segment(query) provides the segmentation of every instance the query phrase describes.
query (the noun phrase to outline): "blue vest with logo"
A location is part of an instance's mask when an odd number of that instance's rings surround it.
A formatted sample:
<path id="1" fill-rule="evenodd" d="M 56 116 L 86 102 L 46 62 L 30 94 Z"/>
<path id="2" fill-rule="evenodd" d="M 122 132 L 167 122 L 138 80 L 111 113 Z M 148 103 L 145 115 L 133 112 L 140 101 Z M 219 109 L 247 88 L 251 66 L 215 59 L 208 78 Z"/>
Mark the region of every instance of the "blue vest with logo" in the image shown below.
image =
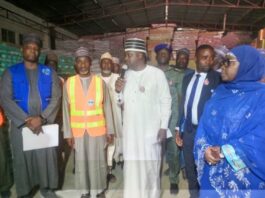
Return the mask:
<path id="1" fill-rule="evenodd" d="M 30 88 L 25 68 L 24 63 L 19 63 L 15 65 L 14 65 L 9 68 L 9 71 L 11 75 L 12 81 L 13 96 L 13 100 L 27 113 L 29 113 L 28 108 L 29 98 L 29 94 Z M 42 111 L 47 107 L 50 101 L 52 94 L 52 69 L 51 69 L 47 66 L 40 64 L 38 66 L 38 86 L 39 94 L 41 99 L 41 103 Z"/>

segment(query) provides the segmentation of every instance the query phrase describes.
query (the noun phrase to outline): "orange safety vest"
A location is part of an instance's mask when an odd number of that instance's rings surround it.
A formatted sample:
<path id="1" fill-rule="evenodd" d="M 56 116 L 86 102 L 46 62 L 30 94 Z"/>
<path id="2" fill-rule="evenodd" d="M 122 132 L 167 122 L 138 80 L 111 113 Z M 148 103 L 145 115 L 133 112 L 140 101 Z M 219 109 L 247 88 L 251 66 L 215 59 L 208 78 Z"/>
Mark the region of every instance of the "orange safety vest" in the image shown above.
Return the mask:
<path id="1" fill-rule="evenodd" d="M 72 131 L 74 137 L 82 137 L 86 131 L 91 136 L 101 136 L 106 134 L 106 127 L 103 108 L 103 82 L 101 78 L 95 75 L 93 75 L 86 95 L 84 94 L 80 77 L 76 75 L 71 77 L 67 80 L 67 90 L 70 106 L 70 123 Z"/>
<path id="2" fill-rule="evenodd" d="M 0 128 L 4 123 L 4 115 L 2 109 L 0 107 Z"/>

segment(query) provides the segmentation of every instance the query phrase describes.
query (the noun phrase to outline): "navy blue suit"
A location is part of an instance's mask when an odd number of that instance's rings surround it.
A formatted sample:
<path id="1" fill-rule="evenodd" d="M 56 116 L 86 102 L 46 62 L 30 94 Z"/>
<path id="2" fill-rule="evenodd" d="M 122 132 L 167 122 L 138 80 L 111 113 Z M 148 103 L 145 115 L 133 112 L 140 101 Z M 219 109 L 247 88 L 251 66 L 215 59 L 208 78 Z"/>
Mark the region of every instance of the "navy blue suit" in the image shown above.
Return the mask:
<path id="1" fill-rule="evenodd" d="M 192 131 L 186 131 L 184 127 L 183 140 L 183 148 L 185 164 L 185 168 L 189 186 L 189 190 L 192 198 L 195 198 L 199 196 L 199 185 L 197 181 L 197 173 L 193 154 L 194 140 L 196 133 L 197 126 L 196 125 L 192 125 Z M 207 74 L 206 79 L 208 79 L 208 83 L 204 83 L 202 88 L 197 110 L 197 116 L 199 122 L 201 115 L 202 115 L 205 103 L 209 100 L 215 88 L 219 85 L 220 81 L 220 75 L 217 71 L 210 70 Z M 185 118 L 184 115 L 184 106 L 186 98 L 186 91 L 189 84 L 194 74 L 194 72 L 193 72 L 186 75 L 183 80 L 182 89 L 182 100 L 179 107 L 180 111 L 180 117 L 179 126 L 180 126 Z"/>

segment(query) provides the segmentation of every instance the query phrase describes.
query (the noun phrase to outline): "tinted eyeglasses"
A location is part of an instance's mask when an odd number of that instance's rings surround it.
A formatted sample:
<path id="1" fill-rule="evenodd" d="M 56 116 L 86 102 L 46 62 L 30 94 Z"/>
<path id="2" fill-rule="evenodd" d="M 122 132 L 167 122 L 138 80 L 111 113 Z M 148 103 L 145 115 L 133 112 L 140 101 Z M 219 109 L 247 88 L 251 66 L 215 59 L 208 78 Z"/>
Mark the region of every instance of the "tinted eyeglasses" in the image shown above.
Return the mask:
<path id="1" fill-rule="evenodd" d="M 230 66 L 232 62 L 238 62 L 238 61 L 235 56 L 234 54 L 230 53 L 228 53 L 224 58 L 222 62 L 221 63 L 221 67 L 224 66 L 225 67 L 229 67 Z"/>

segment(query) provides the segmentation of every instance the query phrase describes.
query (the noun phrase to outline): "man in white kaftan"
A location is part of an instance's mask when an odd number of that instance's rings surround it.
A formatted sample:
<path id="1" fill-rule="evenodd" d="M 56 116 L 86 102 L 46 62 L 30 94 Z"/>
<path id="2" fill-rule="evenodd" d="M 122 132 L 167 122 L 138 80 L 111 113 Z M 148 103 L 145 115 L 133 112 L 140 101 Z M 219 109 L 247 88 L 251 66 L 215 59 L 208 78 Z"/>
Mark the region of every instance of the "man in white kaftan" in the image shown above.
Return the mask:
<path id="1" fill-rule="evenodd" d="M 125 163 L 124 166 L 124 198 L 156 198 L 160 197 L 160 178 L 161 154 L 161 142 L 166 139 L 166 132 L 168 127 L 168 123 L 171 112 L 171 98 L 167 81 L 163 72 L 159 69 L 152 66 L 146 65 L 146 55 L 145 42 L 140 39 L 128 39 L 125 43 L 125 61 L 129 68 L 125 75 L 125 79 L 119 78 L 116 82 L 117 97 L 118 101 L 123 102 L 124 107 L 123 120 L 123 151 Z"/>
<path id="2" fill-rule="evenodd" d="M 109 92 L 111 102 L 111 106 L 113 114 L 113 116 L 114 132 L 115 136 L 113 144 L 108 145 L 107 152 L 107 159 L 108 171 L 107 182 L 114 182 L 116 181 L 116 177 L 112 174 L 113 164 L 113 159 L 118 163 L 122 161 L 122 112 L 121 105 L 118 104 L 116 100 L 115 83 L 119 76 L 118 74 L 114 73 L 112 73 L 113 68 L 113 64 L 112 55 L 108 52 L 105 53 L 101 55 L 100 61 L 101 75 L 100 75 L 104 82 L 105 82 Z"/>

